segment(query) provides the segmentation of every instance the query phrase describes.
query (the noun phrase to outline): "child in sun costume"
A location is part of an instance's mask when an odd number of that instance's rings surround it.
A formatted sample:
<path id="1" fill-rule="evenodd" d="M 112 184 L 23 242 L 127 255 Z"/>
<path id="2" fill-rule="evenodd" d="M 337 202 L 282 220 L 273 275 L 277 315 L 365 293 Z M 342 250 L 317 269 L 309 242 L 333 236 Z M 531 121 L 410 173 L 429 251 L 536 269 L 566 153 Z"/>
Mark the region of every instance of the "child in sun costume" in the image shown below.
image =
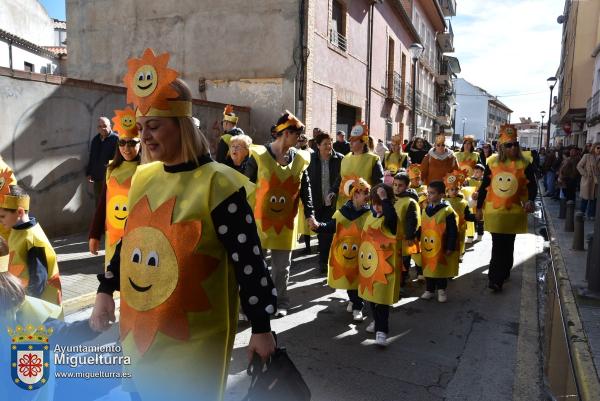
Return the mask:
<path id="1" fill-rule="evenodd" d="M 295 246 L 298 230 L 296 217 L 301 199 L 305 215 L 298 218 L 310 218 L 314 215 L 313 211 L 311 189 L 307 169 L 310 162 L 310 153 L 295 148 L 299 135 L 304 130 L 304 124 L 290 112 L 286 111 L 279 119 L 275 128 L 275 138 L 273 142 L 264 146 L 253 146 L 251 149 L 252 157 L 247 164 L 246 175 L 257 176 L 255 218 L 263 248 L 271 250 L 271 271 L 277 292 L 279 308 L 276 315 L 280 317 L 286 315 L 290 304 L 287 291 L 291 261 L 291 253 Z M 280 160 L 277 159 L 279 153 Z"/>
<path id="2" fill-rule="evenodd" d="M 395 135 L 391 137 L 392 150 L 386 151 L 384 156 L 383 163 L 383 167 L 385 171 L 389 171 L 393 177 L 400 169 L 406 169 L 409 164 L 409 158 L 407 153 L 402 152 L 402 135 Z"/>
<path id="3" fill-rule="evenodd" d="M 328 286 L 337 289 L 346 289 L 350 300 L 347 310 L 353 313 L 353 318 L 358 321 L 363 319 L 362 311 L 363 307 L 363 301 L 358 295 L 359 268 L 358 263 L 359 250 L 363 226 L 369 214 L 370 209 L 368 205 L 370 186 L 365 179 L 348 180 L 343 192 L 351 199 L 333 214 L 332 220 L 326 223 L 320 223 L 314 232 L 323 233 L 335 233 L 331 247 L 328 266 Z"/>
<path id="4" fill-rule="evenodd" d="M 369 139 L 369 130 L 367 125 L 363 122 L 359 122 L 352 128 L 350 136 L 351 149 L 358 143 L 362 144 L 360 153 L 354 151 L 344 156 L 341 163 L 339 191 L 336 206 L 338 210 L 350 199 L 342 192 L 348 180 L 355 180 L 359 178 L 363 178 L 372 186 L 383 182 L 383 168 L 379 158 L 376 154 L 371 152 L 368 147 Z"/>
<path id="5" fill-rule="evenodd" d="M 459 256 L 460 260 L 465 251 L 465 245 L 467 230 L 467 222 L 475 222 L 475 216 L 471 211 L 467 201 L 463 192 L 461 192 L 462 186 L 466 178 L 465 174 L 466 172 L 462 170 L 456 170 L 444 176 L 444 183 L 446 191 L 446 198 L 448 202 L 452 207 L 457 216 L 459 247 Z"/>
<path id="6" fill-rule="evenodd" d="M 0 220 L 12 227 L 8 241 L 9 256 L 8 271 L 18 278 L 26 289 L 28 295 L 38 298 L 61 306 L 62 298 L 61 284 L 56 254 L 51 244 L 40 225 L 35 218 L 29 216 L 30 198 L 21 187 L 7 185 L 13 172 L 5 169 L 0 175 L 5 183 L 0 189 Z"/>
<path id="7" fill-rule="evenodd" d="M 409 188 L 415 190 L 418 196 L 418 203 L 420 207 L 420 211 L 424 210 L 427 204 L 427 185 L 422 184 L 421 177 L 421 173 L 420 164 L 413 163 L 408 166 L 407 172 L 410 182 Z M 424 277 L 422 273 L 422 260 L 420 251 L 413 254 L 412 259 L 415 263 L 417 271 L 418 276 L 417 277 L 419 281 L 423 281 Z"/>
<path id="8" fill-rule="evenodd" d="M 473 136 L 465 136 L 463 142 L 460 152 L 456 152 L 455 155 L 458 163 L 459 169 L 467 171 L 467 177 L 471 177 L 473 175 L 473 171 L 475 167 L 479 162 L 480 157 L 478 152 L 475 151 L 474 138 Z"/>
<path id="9" fill-rule="evenodd" d="M 117 153 L 107 168 L 105 184 L 102 191 L 90 229 L 89 239 L 99 241 L 105 230 L 105 267 L 108 265 L 115 251 L 116 246 L 123 236 L 125 223 L 128 215 L 127 204 L 128 194 L 133 176 L 140 162 L 139 147 L 139 136 L 136 125 L 135 111 L 129 107 L 122 110 L 115 110 L 115 117 L 113 117 L 114 128 L 119 137 Z M 128 161 L 127 157 L 134 157 Z"/>
<path id="10" fill-rule="evenodd" d="M 231 161 L 229 154 L 229 142 L 233 136 L 244 134 L 244 131 L 237 126 L 239 118 L 235 113 L 233 105 L 226 105 L 223 112 L 223 118 L 222 122 L 223 128 L 223 132 L 218 144 L 216 157 L 215 160 L 221 163 L 226 163 L 228 157 Z"/>
<path id="11" fill-rule="evenodd" d="M 6 170 L 10 170 L 11 174 L 9 178 L 0 175 L 0 189 L 5 185 L 16 185 L 17 183 L 16 179 L 13 173 L 11 168 L 5 163 L 0 155 L 0 173 Z M 10 233 L 10 227 L 6 227 L 0 223 L 0 237 L 1 237 L 8 241 L 8 237 Z"/>
<path id="12" fill-rule="evenodd" d="M 500 291 L 505 280 L 509 277 L 513 262 L 514 243 L 516 234 L 527 232 L 528 224 L 527 214 L 534 211 L 535 207 L 533 202 L 537 194 L 537 188 L 534 169 L 529 160 L 523 156 L 519 147 L 516 128 L 511 124 L 501 125 L 499 141 L 499 153 L 491 155 L 487 160 L 487 164 L 482 183 L 478 192 L 477 209 L 483 209 L 485 229 L 492 234 L 492 255 L 489 267 L 489 288 L 495 291 Z"/>
<path id="13" fill-rule="evenodd" d="M 468 205 L 475 214 L 477 210 L 477 204 L 476 195 L 481 185 L 485 167 L 481 164 L 477 164 L 473 170 L 473 175 L 469 178 L 467 180 L 465 184 L 461 190 L 470 204 Z M 477 220 L 474 222 L 467 222 L 467 243 L 472 241 L 475 233 L 477 234 L 476 241 L 480 241 L 482 239 L 484 231 L 484 225 L 483 220 Z M 470 237 L 471 241 L 468 241 Z"/>
<path id="14" fill-rule="evenodd" d="M 426 291 L 422 294 L 421 299 L 430 299 L 434 297 L 437 289 L 439 302 L 446 302 L 447 298 L 446 289 L 449 278 L 458 276 L 459 258 L 459 251 L 457 220 L 457 215 L 451 206 L 443 199 L 445 188 L 443 181 L 434 181 L 428 185 L 428 205 L 422 210 L 420 241 L 420 246 L 424 273 L 426 284 Z"/>
<path id="15" fill-rule="evenodd" d="M 238 295 L 245 313 L 251 322 L 253 337 L 270 332 L 269 315 L 276 309 L 276 299 L 271 279 L 266 267 L 252 211 L 247 202 L 243 180 L 228 167 L 212 160 L 208 153 L 207 141 L 193 123 L 191 93 L 176 71 L 168 68 L 169 53 L 156 56 L 151 49 L 146 49 L 141 59 L 130 59 L 124 81 L 127 88 L 127 101 L 135 105 L 138 124 L 144 129 L 158 125 L 168 133 L 185 137 L 191 142 L 197 141 L 195 147 L 181 148 L 182 154 L 187 149 L 189 159 L 179 164 L 167 164 L 159 161 L 139 166 L 131 184 L 128 203 L 129 214 L 122 241 L 117 247 L 105 274 L 99 275 L 99 292 L 91 323 L 104 329 L 108 323 L 113 291 L 121 290 L 120 331 L 124 354 L 132 358 L 131 371 L 133 379 L 127 383 L 127 391 L 137 391 L 142 400 L 221 400 L 226 381 L 238 315 Z M 145 141 L 154 141 L 154 134 L 151 128 Z"/>
<path id="16" fill-rule="evenodd" d="M 371 310 L 374 320 L 367 328 L 367 332 L 376 332 L 376 343 L 381 346 L 387 345 L 388 322 L 390 305 L 398 301 L 402 269 L 397 257 L 396 234 L 398 220 L 394 206 L 394 196 L 392 188 L 384 184 L 378 184 L 371 189 L 371 198 L 373 213 L 368 216 L 363 226 L 358 258 L 359 270 L 359 280 L 358 291 L 361 298 L 370 303 Z"/>

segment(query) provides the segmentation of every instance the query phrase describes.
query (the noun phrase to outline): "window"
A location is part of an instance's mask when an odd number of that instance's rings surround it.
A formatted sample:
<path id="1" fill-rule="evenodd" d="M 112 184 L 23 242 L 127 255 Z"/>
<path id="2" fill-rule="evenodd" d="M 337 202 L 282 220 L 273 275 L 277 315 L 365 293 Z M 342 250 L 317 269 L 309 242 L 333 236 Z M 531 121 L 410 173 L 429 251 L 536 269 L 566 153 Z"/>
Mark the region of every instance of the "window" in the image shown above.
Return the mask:
<path id="1" fill-rule="evenodd" d="M 394 67 L 395 63 L 394 50 L 395 44 L 393 39 L 390 36 L 388 39 L 388 53 L 387 76 L 387 83 L 388 97 L 392 97 L 394 92 Z"/>
<path id="2" fill-rule="evenodd" d="M 529 137 L 521 137 L 519 140 L 520 144 L 524 146 L 529 146 Z"/>
<path id="3" fill-rule="evenodd" d="M 35 69 L 33 64 L 32 63 L 24 62 L 24 70 L 30 72 L 35 72 Z"/>
<path id="4" fill-rule="evenodd" d="M 341 50 L 346 51 L 346 11 L 343 5 L 337 0 L 332 0 L 332 18 L 330 26 L 330 43 L 337 47 Z"/>

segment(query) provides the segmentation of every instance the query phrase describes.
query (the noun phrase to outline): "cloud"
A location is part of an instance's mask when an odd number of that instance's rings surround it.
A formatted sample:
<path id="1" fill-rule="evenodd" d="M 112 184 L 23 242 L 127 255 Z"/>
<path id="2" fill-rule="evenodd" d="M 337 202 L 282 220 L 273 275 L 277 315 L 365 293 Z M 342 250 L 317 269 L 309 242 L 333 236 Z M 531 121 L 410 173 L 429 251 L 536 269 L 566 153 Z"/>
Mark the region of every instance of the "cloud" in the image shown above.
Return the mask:
<path id="1" fill-rule="evenodd" d="M 564 0 L 511 0 L 499 2 L 492 0 L 458 0 L 457 5 L 457 16 L 452 19 L 454 35 L 455 55 L 460 61 L 462 70 L 461 77 L 495 95 L 513 110 L 512 120 L 517 122 L 519 117 L 531 117 L 535 120 L 539 120 L 541 110 L 548 110 L 549 94 L 546 79 L 556 74 L 560 61 L 562 26 L 556 22 L 556 18 L 563 13 Z M 526 96 L 504 96 L 524 93 L 531 94 Z"/>

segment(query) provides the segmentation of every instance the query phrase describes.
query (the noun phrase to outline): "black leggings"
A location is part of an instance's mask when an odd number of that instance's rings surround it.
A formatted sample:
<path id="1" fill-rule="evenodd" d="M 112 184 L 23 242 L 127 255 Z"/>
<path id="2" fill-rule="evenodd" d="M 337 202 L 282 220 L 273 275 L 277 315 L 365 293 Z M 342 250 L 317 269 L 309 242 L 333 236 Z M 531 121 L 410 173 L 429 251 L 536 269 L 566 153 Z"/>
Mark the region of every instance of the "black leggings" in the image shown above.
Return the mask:
<path id="1" fill-rule="evenodd" d="M 426 284 L 426 290 L 430 292 L 434 292 L 436 289 L 440 290 L 444 290 L 447 288 L 448 280 L 447 278 L 431 278 L 427 277 L 425 278 Z"/>
<path id="2" fill-rule="evenodd" d="M 389 312 L 390 306 L 386 305 L 369 302 L 370 307 L 372 312 L 375 324 L 375 331 L 380 332 L 389 333 Z"/>
<path id="3" fill-rule="evenodd" d="M 489 264 L 488 277 L 490 283 L 501 285 L 510 275 L 510 270 L 512 269 L 514 261 L 514 245 L 516 234 L 511 234 L 491 233 L 492 237 L 492 250 L 491 259 Z"/>

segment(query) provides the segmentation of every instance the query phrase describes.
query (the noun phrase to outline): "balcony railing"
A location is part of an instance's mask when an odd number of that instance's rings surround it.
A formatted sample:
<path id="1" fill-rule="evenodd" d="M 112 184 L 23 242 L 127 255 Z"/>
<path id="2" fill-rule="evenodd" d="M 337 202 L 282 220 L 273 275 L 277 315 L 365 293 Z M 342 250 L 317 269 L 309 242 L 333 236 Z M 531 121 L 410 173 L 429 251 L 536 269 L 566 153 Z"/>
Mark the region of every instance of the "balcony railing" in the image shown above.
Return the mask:
<path id="1" fill-rule="evenodd" d="M 400 74 L 396 72 L 393 72 L 393 99 L 401 104 L 403 99 L 402 94 L 402 78 Z"/>
<path id="2" fill-rule="evenodd" d="M 438 2 L 443 13 L 445 17 L 446 17 L 456 16 L 456 0 L 438 0 Z"/>
<path id="3" fill-rule="evenodd" d="M 329 40 L 332 45 L 338 48 L 344 52 L 347 50 L 347 41 L 345 36 L 340 33 L 337 30 L 331 29 L 330 30 Z"/>
<path id="4" fill-rule="evenodd" d="M 586 118 L 586 122 L 589 124 L 593 124 L 600 120 L 600 89 L 587 101 Z"/>
<path id="5" fill-rule="evenodd" d="M 404 87 L 405 89 L 405 93 L 404 91 L 405 97 L 405 104 L 411 107 L 412 107 L 413 91 L 413 87 L 411 83 L 410 82 L 406 82 Z"/>
<path id="6" fill-rule="evenodd" d="M 454 52 L 454 48 L 453 44 L 454 36 L 452 26 L 450 19 L 446 19 L 446 23 L 447 27 L 446 31 L 438 34 L 437 39 L 438 43 L 440 47 L 444 53 L 449 53 Z"/>

